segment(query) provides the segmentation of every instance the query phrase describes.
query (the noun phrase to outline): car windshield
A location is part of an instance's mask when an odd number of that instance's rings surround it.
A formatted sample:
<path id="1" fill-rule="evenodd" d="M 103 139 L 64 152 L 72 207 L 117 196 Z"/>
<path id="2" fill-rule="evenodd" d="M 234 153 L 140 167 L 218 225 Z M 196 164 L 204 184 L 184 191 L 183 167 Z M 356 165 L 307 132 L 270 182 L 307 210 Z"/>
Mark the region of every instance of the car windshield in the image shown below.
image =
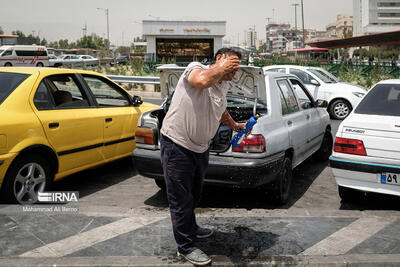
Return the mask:
<path id="1" fill-rule="evenodd" d="M 25 74 L 14 73 L 4 72 L 0 72 L 0 104 L 23 82 L 26 78 L 30 76 L 31 75 Z"/>
<path id="2" fill-rule="evenodd" d="M 336 83 L 340 80 L 337 78 L 333 75 L 326 71 L 322 69 L 319 69 L 309 68 L 308 71 L 315 75 L 324 82 L 327 83 Z"/>
<path id="3" fill-rule="evenodd" d="M 378 84 L 366 95 L 356 108 L 355 113 L 362 114 L 378 115 L 395 116 L 400 116 L 400 84 Z"/>
<path id="4" fill-rule="evenodd" d="M 0 56 L 4 50 L 0 49 Z"/>

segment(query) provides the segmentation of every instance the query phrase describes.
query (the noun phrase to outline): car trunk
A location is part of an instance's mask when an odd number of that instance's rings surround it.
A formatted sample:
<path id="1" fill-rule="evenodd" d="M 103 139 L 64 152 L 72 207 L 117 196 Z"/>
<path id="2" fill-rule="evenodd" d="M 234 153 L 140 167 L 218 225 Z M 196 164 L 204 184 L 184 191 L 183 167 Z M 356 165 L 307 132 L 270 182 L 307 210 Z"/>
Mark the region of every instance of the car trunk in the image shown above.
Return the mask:
<path id="1" fill-rule="evenodd" d="M 266 94 L 264 74 L 261 68 L 251 67 L 244 66 L 238 71 L 233 80 L 229 82 L 229 87 L 227 98 L 227 110 L 235 121 L 244 122 L 256 114 L 264 114 L 267 112 L 266 101 Z M 166 65 L 158 68 L 161 74 L 160 80 L 161 92 L 164 99 L 161 109 L 153 111 L 151 115 L 158 118 L 158 131 L 161 129 L 163 121 L 168 110 L 174 91 L 179 79 L 185 68 L 174 65 Z M 215 152 L 223 152 L 229 149 L 231 139 L 233 135 L 233 131 L 229 128 L 221 124 L 210 145 L 210 151 Z"/>
<path id="2" fill-rule="evenodd" d="M 400 118 L 395 116 L 364 115 L 362 114 L 353 114 L 351 120 L 351 125 L 346 125 L 346 121 L 344 122 L 343 129 L 343 135 L 351 135 L 354 140 L 358 138 L 363 141 L 367 155 L 371 157 L 384 158 L 396 160 L 400 160 Z"/>

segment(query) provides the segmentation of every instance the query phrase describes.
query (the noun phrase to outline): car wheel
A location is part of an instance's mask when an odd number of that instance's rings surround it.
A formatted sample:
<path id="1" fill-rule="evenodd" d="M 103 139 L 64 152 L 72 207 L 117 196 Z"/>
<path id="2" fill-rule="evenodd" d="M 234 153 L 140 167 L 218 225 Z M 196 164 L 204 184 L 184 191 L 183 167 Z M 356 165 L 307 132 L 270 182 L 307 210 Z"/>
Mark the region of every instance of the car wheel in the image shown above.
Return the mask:
<path id="1" fill-rule="evenodd" d="M 333 138 L 331 132 L 327 130 L 324 135 L 320 148 L 314 153 L 314 158 L 319 161 L 322 162 L 323 162 L 327 161 L 332 153 L 333 142 Z"/>
<path id="2" fill-rule="evenodd" d="M 14 161 L 10 166 L 5 177 L 2 188 L 4 200 L 8 203 L 32 204 L 38 201 L 38 192 L 42 192 L 48 189 L 53 179 L 53 173 L 48 162 L 42 157 L 38 155 L 24 155 Z"/>
<path id="3" fill-rule="evenodd" d="M 273 196 L 276 203 L 281 205 L 286 204 L 289 198 L 292 180 L 292 163 L 290 159 L 286 157 L 283 162 L 281 171 L 278 174 L 278 176 L 276 180 L 273 184 L 273 192 L 274 196 Z"/>
<path id="4" fill-rule="evenodd" d="M 8 67 L 13 65 L 9 62 L 8 62 L 3 65 L 6 67 Z"/>
<path id="5" fill-rule="evenodd" d="M 162 190 L 165 191 L 166 189 L 166 185 L 164 180 L 156 179 L 155 178 L 155 182 L 158 187 Z"/>
<path id="6" fill-rule="evenodd" d="M 36 64 L 36 67 L 43 67 L 44 65 L 44 64 L 40 62 Z"/>
<path id="7" fill-rule="evenodd" d="M 360 200 L 363 194 L 363 192 L 358 190 L 341 186 L 338 186 L 338 189 L 339 195 L 343 202 L 354 202 Z"/>
<path id="8" fill-rule="evenodd" d="M 329 109 L 329 113 L 333 119 L 342 120 L 346 118 L 350 113 L 352 109 L 351 105 L 348 101 L 341 99 L 337 99 L 339 100 L 336 100 L 331 104 Z"/>

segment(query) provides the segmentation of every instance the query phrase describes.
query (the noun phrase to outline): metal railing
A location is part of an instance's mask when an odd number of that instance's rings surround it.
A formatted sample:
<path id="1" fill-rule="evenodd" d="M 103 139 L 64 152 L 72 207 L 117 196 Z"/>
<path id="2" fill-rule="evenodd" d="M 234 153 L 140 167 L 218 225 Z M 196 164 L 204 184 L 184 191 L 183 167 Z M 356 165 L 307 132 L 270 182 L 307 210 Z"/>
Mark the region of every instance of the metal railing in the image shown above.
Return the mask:
<path id="1" fill-rule="evenodd" d="M 115 82 L 124 83 L 148 84 L 160 84 L 160 77 L 140 76 L 130 76 L 112 75 L 108 75 L 106 76 Z"/>

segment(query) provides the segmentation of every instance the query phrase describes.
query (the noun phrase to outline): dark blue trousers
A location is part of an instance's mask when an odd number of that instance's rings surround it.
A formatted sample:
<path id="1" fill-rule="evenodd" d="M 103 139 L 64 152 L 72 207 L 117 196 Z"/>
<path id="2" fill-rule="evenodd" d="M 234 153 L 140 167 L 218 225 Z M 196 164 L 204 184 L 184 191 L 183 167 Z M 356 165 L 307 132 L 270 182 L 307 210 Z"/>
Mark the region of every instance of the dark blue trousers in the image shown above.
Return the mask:
<path id="1" fill-rule="evenodd" d="M 167 192 L 173 229 L 173 233 L 180 253 L 186 254 L 192 252 L 195 248 L 196 232 L 198 227 L 195 216 L 194 210 L 200 200 L 204 178 L 209 158 L 209 151 L 202 153 L 196 153 L 176 144 L 172 140 L 165 136 L 161 135 L 161 161 L 163 169 Z"/>

